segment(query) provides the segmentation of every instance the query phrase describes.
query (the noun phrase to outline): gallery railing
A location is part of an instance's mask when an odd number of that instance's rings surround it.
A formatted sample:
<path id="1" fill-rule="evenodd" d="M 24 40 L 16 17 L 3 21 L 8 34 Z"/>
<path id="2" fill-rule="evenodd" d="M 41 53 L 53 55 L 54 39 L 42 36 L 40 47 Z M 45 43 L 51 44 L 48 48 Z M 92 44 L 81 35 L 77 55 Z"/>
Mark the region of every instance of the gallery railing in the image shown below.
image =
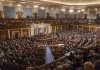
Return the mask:
<path id="1" fill-rule="evenodd" d="M 69 18 L 65 18 L 51 19 L 43 19 L 39 18 L 41 19 L 28 18 L 14 19 L 12 19 L 8 18 L 10 19 L 3 18 L 5 19 L 0 19 L 0 25 L 7 26 L 19 26 L 23 25 L 21 26 L 26 25 L 30 25 L 36 23 L 34 24 L 45 23 L 51 23 L 55 24 L 53 23 L 59 24 L 66 23 L 64 24 L 68 23 L 72 24 L 70 23 L 74 24 L 73 23 L 75 24 L 76 23 L 81 23 L 90 24 L 88 23 L 93 24 L 99 24 L 100 20 L 98 19 L 82 19 L 84 18 L 77 19 Z"/>

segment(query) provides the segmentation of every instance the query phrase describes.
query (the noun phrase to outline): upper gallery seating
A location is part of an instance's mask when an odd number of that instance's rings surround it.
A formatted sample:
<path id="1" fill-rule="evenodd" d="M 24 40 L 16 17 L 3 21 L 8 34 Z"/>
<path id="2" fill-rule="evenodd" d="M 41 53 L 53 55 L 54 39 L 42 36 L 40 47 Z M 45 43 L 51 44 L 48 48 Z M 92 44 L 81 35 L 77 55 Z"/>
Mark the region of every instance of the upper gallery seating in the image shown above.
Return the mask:
<path id="1" fill-rule="evenodd" d="M 98 19 L 85 19 L 79 18 L 75 19 L 69 18 L 65 18 L 51 19 L 41 19 L 27 18 L 21 18 L 17 19 L 13 18 L 0 18 L 0 25 L 7 26 L 17 26 L 30 25 L 34 23 L 39 23 L 43 22 L 48 23 L 46 22 L 50 23 L 54 23 L 53 22 L 58 24 L 65 23 L 77 23 L 75 24 L 81 23 L 79 24 L 84 23 L 82 24 L 86 23 L 89 24 L 87 23 L 95 24 L 99 24 L 100 20 Z"/>

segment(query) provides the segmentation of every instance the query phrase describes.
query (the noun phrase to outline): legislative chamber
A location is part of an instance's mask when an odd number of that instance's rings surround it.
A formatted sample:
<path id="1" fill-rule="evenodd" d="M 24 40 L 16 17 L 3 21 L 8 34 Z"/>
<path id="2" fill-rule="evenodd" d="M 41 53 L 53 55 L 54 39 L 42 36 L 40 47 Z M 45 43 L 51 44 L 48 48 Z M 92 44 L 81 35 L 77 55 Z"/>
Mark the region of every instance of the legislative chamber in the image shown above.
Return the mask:
<path id="1" fill-rule="evenodd" d="M 100 70 L 100 0 L 0 0 L 0 70 Z"/>

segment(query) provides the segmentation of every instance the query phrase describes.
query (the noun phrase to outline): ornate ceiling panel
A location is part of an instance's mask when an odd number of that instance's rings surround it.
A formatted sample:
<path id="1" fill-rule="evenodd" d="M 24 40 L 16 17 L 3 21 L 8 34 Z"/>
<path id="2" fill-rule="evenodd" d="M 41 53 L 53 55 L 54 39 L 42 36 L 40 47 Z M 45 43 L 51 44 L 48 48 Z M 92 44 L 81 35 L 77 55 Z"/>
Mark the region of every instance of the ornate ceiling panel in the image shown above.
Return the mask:
<path id="1" fill-rule="evenodd" d="M 67 5 L 87 5 L 96 4 L 100 4 L 100 0 L 40 0 L 43 1 L 55 3 Z"/>

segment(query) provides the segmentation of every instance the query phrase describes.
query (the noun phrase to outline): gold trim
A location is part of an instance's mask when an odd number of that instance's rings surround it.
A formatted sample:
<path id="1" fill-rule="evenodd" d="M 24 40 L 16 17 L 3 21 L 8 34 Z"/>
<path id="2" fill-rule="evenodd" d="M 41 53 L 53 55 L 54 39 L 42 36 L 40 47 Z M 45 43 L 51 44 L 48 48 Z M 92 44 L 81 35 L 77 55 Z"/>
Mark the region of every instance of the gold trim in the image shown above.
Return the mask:
<path id="1" fill-rule="evenodd" d="M 17 28 L 13 29 L 2 29 L 4 30 L 1 29 L 0 31 L 10 30 L 14 30 L 25 29 L 30 29 L 28 28 Z"/>

